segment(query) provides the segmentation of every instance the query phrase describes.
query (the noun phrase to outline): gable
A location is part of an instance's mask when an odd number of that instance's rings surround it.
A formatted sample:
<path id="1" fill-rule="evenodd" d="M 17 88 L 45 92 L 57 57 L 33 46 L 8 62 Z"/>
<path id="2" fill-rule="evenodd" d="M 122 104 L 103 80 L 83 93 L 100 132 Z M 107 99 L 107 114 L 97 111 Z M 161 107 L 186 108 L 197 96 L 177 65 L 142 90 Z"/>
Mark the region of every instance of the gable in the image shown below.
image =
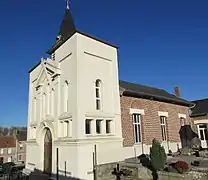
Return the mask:
<path id="1" fill-rule="evenodd" d="M 36 86 L 37 87 L 43 85 L 43 84 L 46 79 L 49 84 L 50 85 L 54 76 L 59 75 L 61 74 L 60 70 L 57 66 L 57 64 L 52 62 L 52 60 L 48 59 L 44 60 L 43 58 L 41 61 L 41 68 L 37 77 Z"/>

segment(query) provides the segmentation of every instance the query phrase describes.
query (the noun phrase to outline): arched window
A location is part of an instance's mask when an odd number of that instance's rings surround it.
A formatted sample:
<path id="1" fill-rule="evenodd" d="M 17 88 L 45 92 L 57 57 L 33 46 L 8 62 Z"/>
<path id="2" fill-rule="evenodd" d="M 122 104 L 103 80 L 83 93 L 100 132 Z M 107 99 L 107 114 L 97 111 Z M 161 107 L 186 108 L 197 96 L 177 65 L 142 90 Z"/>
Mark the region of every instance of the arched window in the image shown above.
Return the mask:
<path id="1" fill-rule="evenodd" d="M 68 88 L 68 83 L 69 85 L 68 81 L 65 81 L 64 86 L 64 112 L 68 112 L 68 93 L 69 95 Z"/>
<path id="2" fill-rule="evenodd" d="M 95 84 L 96 96 L 96 110 L 101 110 L 101 81 L 100 80 L 96 80 Z"/>

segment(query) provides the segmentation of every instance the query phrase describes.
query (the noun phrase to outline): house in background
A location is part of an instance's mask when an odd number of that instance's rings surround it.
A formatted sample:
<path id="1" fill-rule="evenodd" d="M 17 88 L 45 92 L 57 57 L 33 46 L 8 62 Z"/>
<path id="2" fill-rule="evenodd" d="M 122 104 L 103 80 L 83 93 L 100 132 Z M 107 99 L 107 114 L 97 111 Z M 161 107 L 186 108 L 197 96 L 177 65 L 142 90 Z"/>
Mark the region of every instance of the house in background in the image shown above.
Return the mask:
<path id="1" fill-rule="evenodd" d="M 16 162 L 25 162 L 26 160 L 26 147 L 27 135 L 27 131 L 26 129 L 24 130 L 17 130 L 14 135 L 16 142 Z"/>
<path id="2" fill-rule="evenodd" d="M 197 131 L 199 136 L 201 143 L 202 148 L 208 148 L 208 99 L 200 99 L 202 100 L 191 101 L 196 105 L 192 108 L 191 109 L 191 115 L 192 121 L 195 126 L 196 133 Z"/>
<path id="3" fill-rule="evenodd" d="M 174 152 L 178 150 L 178 147 L 181 147 L 181 141 L 180 137 L 179 132 L 182 126 L 189 124 L 190 119 L 189 114 L 189 109 L 192 105 L 192 103 L 181 98 L 180 95 L 180 91 L 179 87 L 175 87 L 175 95 L 171 94 L 164 90 L 123 81 L 120 81 L 121 105 L 122 132 L 124 140 L 123 144 L 124 146 L 125 157 L 132 157 L 136 152 L 136 155 L 140 155 L 144 153 L 149 153 L 150 147 L 154 138 L 155 138 L 161 142 L 167 152 L 170 150 Z"/>
<path id="4" fill-rule="evenodd" d="M 2 163 L 9 162 L 16 162 L 14 163 L 21 162 L 25 162 L 26 158 L 26 147 L 27 131 L 23 130 L 24 131 L 16 131 L 13 136 L 0 136 L 0 162 L 4 162 Z"/>
<path id="5" fill-rule="evenodd" d="M 14 161 L 16 160 L 16 141 L 14 136 L 0 136 L 0 162 L 2 163 Z"/>

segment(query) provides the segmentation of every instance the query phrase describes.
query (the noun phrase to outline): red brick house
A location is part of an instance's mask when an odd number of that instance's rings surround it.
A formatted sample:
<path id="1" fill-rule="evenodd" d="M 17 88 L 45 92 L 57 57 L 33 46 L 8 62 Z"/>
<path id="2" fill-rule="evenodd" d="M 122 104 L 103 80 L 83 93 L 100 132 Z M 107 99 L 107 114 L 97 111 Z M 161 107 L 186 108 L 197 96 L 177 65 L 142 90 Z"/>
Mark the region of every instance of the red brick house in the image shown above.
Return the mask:
<path id="1" fill-rule="evenodd" d="M 161 89 L 136 84 L 123 81 L 120 81 L 121 109 L 122 128 L 122 132 L 124 140 L 123 144 L 125 148 L 127 157 L 130 154 L 138 155 L 142 153 L 149 153 L 149 148 L 151 145 L 153 139 L 155 138 L 161 142 L 167 151 L 169 150 L 176 151 L 178 146 L 181 146 L 179 132 L 181 125 L 189 123 L 190 118 L 189 115 L 189 108 L 193 104 L 181 98 L 180 97 L 180 88 L 175 88 L 176 95 L 171 94 Z"/>
<path id="2" fill-rule="evenodd" d="M 0 136 L 0 163 L 9 162 L 10 162 L 15 158 L 16 152 L 16 141 L 14 137 L 15 136 Z"/>
<path id="3" fill-rule="evenodd" d="M 25 144 L 27 137 L 27 131 L 23 130 L 25 131 L 16 131 L 13 136 L 0 136 L 0 163 L 11 162 L 25 162 L 26 158 L 26 144 Z"/>

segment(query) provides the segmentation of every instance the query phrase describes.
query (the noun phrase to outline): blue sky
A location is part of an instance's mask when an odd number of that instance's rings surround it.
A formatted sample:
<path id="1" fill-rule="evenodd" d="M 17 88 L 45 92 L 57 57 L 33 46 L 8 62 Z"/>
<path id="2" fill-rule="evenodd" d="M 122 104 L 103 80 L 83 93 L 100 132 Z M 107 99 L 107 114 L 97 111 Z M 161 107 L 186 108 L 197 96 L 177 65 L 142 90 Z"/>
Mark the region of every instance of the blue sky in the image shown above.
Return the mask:
<path id="1" fill-rule="evenodd" d="M 127 0 L 129 1 L 111 0 L 100 1 L 94 0 L 71 0 L 71 8 L 76 25 L 79 30 L 83 31 L 119 46 L 119 63 L 120 79 L 148 85 L 165 89 L 172 93 L 175 85 L 181 86 L 181 93 L 183 97 L 189 100 L 193 100 L 208 97 L 207 89 L 208 85 L 207 81 L 208 77 L 207 67 L 208 65 L 208 22 L 207 0 Z M 27 0 L 15 1 L 1 0 L 0 5 L 0 38 L 0 52 L 1 56 L 0 77 L 1 86 L 0 91 L 0 125 L 25 125 L 27 121 L 28 87 L 28 70 L 32 67 L 39 61 L 41 57 L 46 57 L 45 51 L 51 47 L 59 28 L 64 13 L 65 5 L 65 0 L 47 0 L 25 1 Z"/>

